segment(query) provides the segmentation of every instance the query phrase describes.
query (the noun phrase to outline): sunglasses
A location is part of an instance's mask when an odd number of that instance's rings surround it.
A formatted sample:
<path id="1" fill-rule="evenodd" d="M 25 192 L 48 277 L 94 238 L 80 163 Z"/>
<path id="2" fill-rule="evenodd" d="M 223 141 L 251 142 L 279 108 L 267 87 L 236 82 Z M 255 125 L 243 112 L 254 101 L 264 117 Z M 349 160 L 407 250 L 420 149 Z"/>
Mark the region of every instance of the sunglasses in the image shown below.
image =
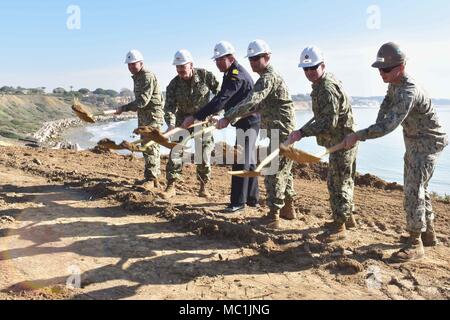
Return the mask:
<path id="1" fill-rule="evenodd" d="M 398 65 L 393 67 L 387 68 L 380 68 L 378 69 L 384 73 L 389 73 L 399 66 L 401 65 Z"/>
<path id="2" fill-rule="evenodd" d="M 320 66 L 322 64 L 318 64 L 318 65 L 310 67 L 304 67 L 303 70 L 306 71 L 313 71 L 317 70 Z"/>
<path id="3" fill-rule="evenodd" d="M 247 58 L 251 61 L 257 61 L 261 59 L 264 55 L 260 55 L 256 56 Z"/>

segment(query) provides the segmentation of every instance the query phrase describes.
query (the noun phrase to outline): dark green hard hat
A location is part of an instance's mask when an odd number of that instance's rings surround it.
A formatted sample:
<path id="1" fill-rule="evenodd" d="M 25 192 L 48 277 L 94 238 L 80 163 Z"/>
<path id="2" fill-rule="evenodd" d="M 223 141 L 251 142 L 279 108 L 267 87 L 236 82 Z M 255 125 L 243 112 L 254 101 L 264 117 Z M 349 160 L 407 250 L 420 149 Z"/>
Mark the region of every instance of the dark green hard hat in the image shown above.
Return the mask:
<path id="1" fill-rule="evenodd" d="M 405 55 L 398 45 L 392 42 L 390 42 L 383 45 L 379 50 L 377 56 L 377 61 L 371 65 L 375 68 L 389 68 L 397 66 L 405 62 L 407 57 Z"/>

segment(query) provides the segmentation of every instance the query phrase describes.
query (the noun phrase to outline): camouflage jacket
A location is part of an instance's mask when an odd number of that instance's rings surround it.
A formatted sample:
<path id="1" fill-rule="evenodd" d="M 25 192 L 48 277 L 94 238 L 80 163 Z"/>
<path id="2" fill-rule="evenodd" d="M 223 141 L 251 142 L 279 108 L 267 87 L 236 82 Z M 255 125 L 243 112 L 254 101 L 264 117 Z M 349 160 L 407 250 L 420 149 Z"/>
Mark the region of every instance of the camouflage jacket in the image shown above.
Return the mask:
<path id="1" fill-rule="evenodd" d="M 347 96 L 344 91 L 341 83 L 330 73 L 326 73 L 318 83 L 312 85 L 313 90 L 311 94 L 312 100 L 312 105 L 315 121 L 305 126 L 301 130 L 304 137 L 316 136 L 318 144 L 328 148 L 341 142 L 347 134 L 354 132 L 355 126 L 351 105 Z"/>
<path id="2" fill-rule="evenodd" d="M 204 69 L 194 69 L 191 80 L 186 81 L 177 76 L 169 84 L 166 91 L 165 115 L 164 117 L 167 124 L 173 126 L 181 124 L 184 119 L 188 116 L 194 115 L 198 110 L 209 102 L 211 97 L 211 93 L 215 95 L 219 92 L 219 83 L 212 73 Z"/>
<path id="3" fill-rule="evenodd" d="M 163 110 L 163 99 L 156 76 L 149 70 L 142 69 L 140 72 L 132 76 L 134 83 L 134 88 L 135 100 L 123 107 L 125 111 L 137 111 L 139 120 L 139 125 L 162 125 L 164 113 Z"/>
<path id="4" fill-rule="evenodd" d="M 261 127 L 264 129 L 278 129 L 280 134 L 280 142 L 283 142 L 293 130 L 295 125 L 295 119 L 294 104 L 284 81 L 280 75 L 279 75 L 270 64 L 258 80 L 255 85 L 252 93 L 244 100 L 232 108 L 225 112 L 225 117 L 231 122 L 238 118 L 254 112 L 259 112 L 261 115 Z"/>
<path id="5" fill-rule="evenodd" d="M 402 80 L 400 84 L 390 84 L 388 90 L 387 94 L 382 104 L 375 124 L 366 129 L 356 132 L 359 139 L 363 141 L 369 139 L 374 139 L 388 134 L 396 129 L 399 125 L 403 125 L 403 131 L 406 148 L 416 148 L 418 152 L 425 152 L 432 153 L 442 151 L 448 144 L 448 138 L 439 123 L 436 110 L 427 94 L 416 83 L 413 79 L 406 75 Z"/>

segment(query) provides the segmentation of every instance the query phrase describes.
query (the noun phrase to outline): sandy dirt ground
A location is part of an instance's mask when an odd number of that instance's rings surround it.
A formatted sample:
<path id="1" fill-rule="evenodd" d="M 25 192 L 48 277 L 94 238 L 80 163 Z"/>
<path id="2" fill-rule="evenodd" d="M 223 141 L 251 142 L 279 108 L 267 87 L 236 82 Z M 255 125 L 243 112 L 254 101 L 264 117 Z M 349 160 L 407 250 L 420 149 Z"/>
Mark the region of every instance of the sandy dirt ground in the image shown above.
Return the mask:
<path id="1" fill-rule="evenodd" d="M 164 187 L 164 180 L 160 190 L 143 191 L 134 185 L 134 181 L 141 178 L 143 165 L 142 159 L 122 155 L 13 147 L 0 147 L 0 299 L 256 299 L 450 299 L 450 204 L 434 201 L 440 245 L 434 248 L 426 248 L 426 258 L 406 264 L 391 264 L 388 258 L 399 247 L 398 240 L 405 227 L 401 187 L 387 184 L 377 178 L 368 176 L 359 178 L 355 194 L 358 228 L 349 231 L 348 239 L 329 245 L 316 240 L 330 214 L 325 180 L 326 165 L 295 167 L 297 197 L 295 202 L 298 219 L 294 221 L 282 221 L 282 230 L 272 231 L 265 229 L 262 219 L 266 212 L 264 187 L 261 179 L 262 207 L 235 214 L 225 214 L 221 211 L 228 203 L 230 183 L 227 167 L 214 166 L 209 199 L 197 198 L 198 185 L 193 164 L 186 166 L 177 196 L 166 201 L 160 194 Z"/>

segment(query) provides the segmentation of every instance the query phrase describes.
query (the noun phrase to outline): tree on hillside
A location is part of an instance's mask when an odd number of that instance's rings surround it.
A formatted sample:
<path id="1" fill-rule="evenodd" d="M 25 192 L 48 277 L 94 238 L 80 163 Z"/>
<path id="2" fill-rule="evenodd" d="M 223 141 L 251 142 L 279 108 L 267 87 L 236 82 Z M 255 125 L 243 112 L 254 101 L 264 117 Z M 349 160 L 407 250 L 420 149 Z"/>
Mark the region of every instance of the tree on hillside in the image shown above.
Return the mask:
<path id="1" fill-rule="evenodd" d="M 90 93 L 91 91 L 89 89 L 85 88 L 82 88 L 78 90 L 79 93 L 83 95 L 86 95 Z"/>
<path id="2" fill-rule="evenodd" d="M 106 94 L 111 97 L 116 97 L 120 94 L 116 91 L 111 89 L 109 89 L 105 91 Z"/>
<path id="3" fill-rule="evenodd" d="M 45 86 L 44 88 L 42 87 L 37 87 L 39 88 L 35 88 L 29 89 L 30 94 L 43 94 L 45 93 L 44 89 L 45 91 Z"/>
<path id="4" fill-rule="evenodd" d="M 106 91 L 105 90 L 101 88 L 98 88 L 94 91 L 93 92 L 94 94 L 99 95 L 106 95 Z"/>
<path id="5" fill-rule="evenodd" d="M 53 94 L 62 95 L 66 94 L 67 92 L 64 88 L 60 87 L 53 89 Z"/>
<path id="6" fill-rule="evenodd" d="M 14 93 L 16 91 L 13 87 L 9 86 L 4 86 L 0 88 L 0 93 L 9 94 Z"/>
<path id="7" fill-rule="evenodd" d="M 133 91 L 127 88 L 124 88 L 120 90 L 120 96 L 123 97 L 133 97 L 134 95 Z"/>

